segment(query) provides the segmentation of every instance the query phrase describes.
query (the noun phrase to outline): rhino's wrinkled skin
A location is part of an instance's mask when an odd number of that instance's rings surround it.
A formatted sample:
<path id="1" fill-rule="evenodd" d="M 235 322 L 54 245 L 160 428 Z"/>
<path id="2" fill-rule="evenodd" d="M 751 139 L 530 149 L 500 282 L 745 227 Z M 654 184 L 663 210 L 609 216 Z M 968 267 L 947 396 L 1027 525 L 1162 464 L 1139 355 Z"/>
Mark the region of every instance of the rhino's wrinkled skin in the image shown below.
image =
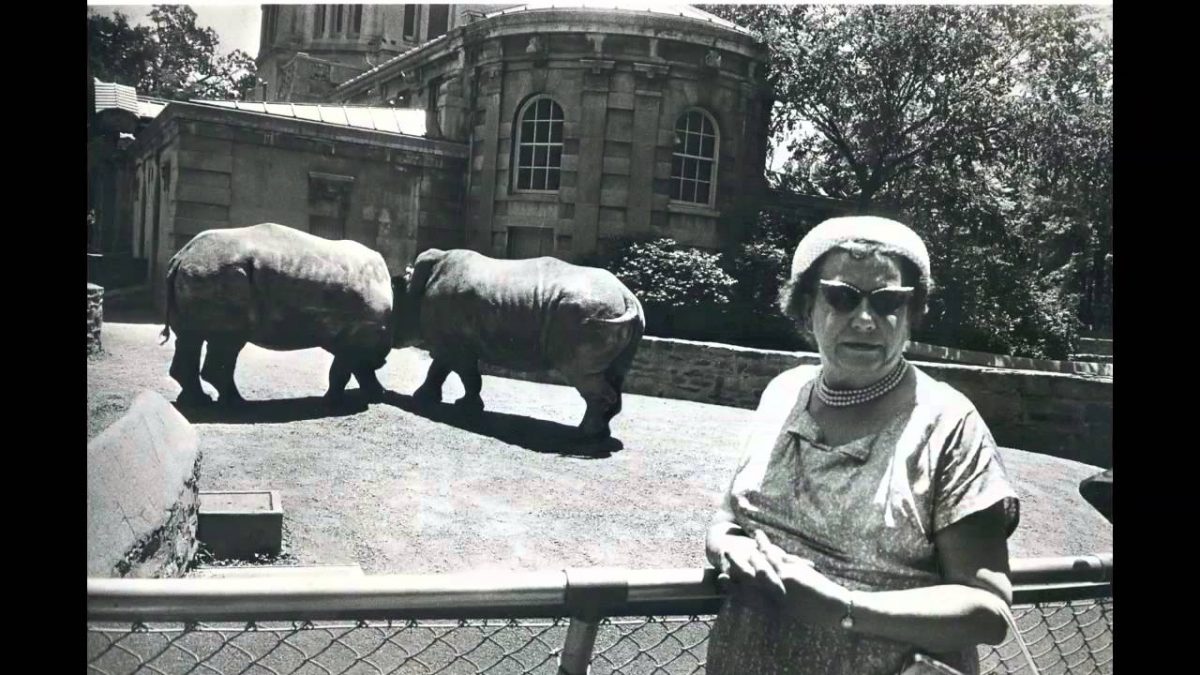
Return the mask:
<path id="1" fill-rule="evenodd" d="M 326 398 L 338 400 L 353 373 L 364 393 L 376 401 L 384 391 L 373 371 L 383 366 L 392 344 L 393 283 L 381 255 L 354 241 L 331 241 L 272 222 L 243 228 L 208 230 L 197 235 L 170 260 L 167 275 L 167 312 L 164 342 L 174 328 L 177 338 L 170 374 L 181 386 L 180 403 L 209 402 L 198 377 L 215 386 L 222 404 L 242 401 L 233 380 L 238 353 L 247 342 L 273 350 L 289 350 L 322 347 L 334 355 Z M 200 366 L 201 344 L 209 342 L 202 370 Z"/>
<path id="2" fill-rule="evenodd" d="M 640 301 L 607 270 L 578 266 L 550 257 L 522 260 L 497 260 L 472 251 L 430 249 L 416 257 L 402 297 L 397 289 L 397 345 L 422 344 L 434 357 L 425 381 L 413 395 L 420 401 L 440 401 L 443 382 L 451 371 L 458 374 L 467 393 L 457 404 L 481 410 L 479 362 L 525 371 L 555 370 L 580 392 L 588 407 L 579 428 L 587 437 L 608 437 L 610 420 L 621 410 L 621 389 L 646 325 Z"/>

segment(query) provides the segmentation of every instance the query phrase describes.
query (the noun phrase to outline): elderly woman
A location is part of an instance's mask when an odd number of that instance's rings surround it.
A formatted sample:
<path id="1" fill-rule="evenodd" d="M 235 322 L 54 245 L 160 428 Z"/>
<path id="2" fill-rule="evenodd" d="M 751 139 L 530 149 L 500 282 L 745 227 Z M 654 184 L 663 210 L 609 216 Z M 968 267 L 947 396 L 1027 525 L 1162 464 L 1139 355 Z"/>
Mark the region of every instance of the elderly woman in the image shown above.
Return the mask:
<path id="1" fill-rule="evenodd" d="M 925 656 L 968 674 L 978 672 L 977 645 L 1003 641 L 1011 593 L 1007 539 L 1018 522 L 1018 504 L 990 432 L 970 401 L 946 384 L 933 380 L 902 358 L 911 330 L 922 319 L 932 281 L 927 247 L 911 229 L 895 221 L 870 216 L 827 219 L 800 242 L 781 299 L 784 309 L 815 339 L 822 365 L 797 367 L 776 377 L 763 393 L 742 459 L 707 536 L 707 557 L 729 582 L 729 591 L 709 639 L 708 674 L 791 673 L 877 675 L 900 673 Z"/>

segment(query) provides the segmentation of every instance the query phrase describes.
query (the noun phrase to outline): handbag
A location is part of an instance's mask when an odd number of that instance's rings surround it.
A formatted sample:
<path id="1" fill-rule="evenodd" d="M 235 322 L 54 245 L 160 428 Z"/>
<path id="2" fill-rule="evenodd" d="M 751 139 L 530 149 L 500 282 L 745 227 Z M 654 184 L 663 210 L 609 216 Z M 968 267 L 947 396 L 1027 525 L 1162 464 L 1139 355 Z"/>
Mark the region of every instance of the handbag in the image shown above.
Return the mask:
<path id="1" fill-rule="evenodd" d="M 900 671 L 899 675 L 966 675 L 966 674 L 927 655 L 917 652 L 913 657 L 910 663 Z M 1008 606 L 1004 605 L 1004 617 L 1025 659 L 1028 670 L 1032 675 L 1040 675 L 1040 671 L 1024 640 Z"/>

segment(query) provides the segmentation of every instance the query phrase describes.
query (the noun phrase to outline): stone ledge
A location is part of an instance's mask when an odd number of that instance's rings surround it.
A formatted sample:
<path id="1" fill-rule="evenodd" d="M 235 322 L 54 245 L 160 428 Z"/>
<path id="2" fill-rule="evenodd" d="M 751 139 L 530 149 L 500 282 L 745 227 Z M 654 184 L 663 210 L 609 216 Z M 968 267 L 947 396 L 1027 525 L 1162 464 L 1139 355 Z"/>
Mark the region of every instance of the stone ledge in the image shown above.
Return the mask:
<path id="1" fill-rule="evenodd" d="M 972 401 L 1000 444 L 1088 463 L 1105 468 L 1112 467 L 1112 379 L 1055 372 L 1007 369 L 954 363 L 922 362 L 914 364 L 932 378 L 948 383 Z M 694 341 L 646 336 L 642 340 L 626 380 L 624 392 L 753 409 L 770 380 L 781 372 L 800 365 L 819 365 L 819 355 L 809 352 L 787 352 Z M 480 364 L 484 374 L 555 384 L 567 384 L 556 372 L 526 373 Z"/>

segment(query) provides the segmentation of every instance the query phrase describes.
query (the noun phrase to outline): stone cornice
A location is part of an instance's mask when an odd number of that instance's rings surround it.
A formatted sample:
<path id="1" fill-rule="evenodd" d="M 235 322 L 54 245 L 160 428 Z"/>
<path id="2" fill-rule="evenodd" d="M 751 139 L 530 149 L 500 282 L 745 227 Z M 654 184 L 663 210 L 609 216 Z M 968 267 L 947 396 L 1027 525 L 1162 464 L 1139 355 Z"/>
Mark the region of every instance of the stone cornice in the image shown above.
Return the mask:
<path id="1" fill-rule="evenodd" d="M 275 117 L 267 114 L 179 102 L 171 102 L 143 132 L 136 144 L 139 151 L 152 144 L 180 122 L 193 121 L 227 125 L 267 132 L 291 135 L 325 142 L 348 143 L 393 149 L 419 151 L 449 158 L 467 159 L 467 145 L 463 144 L 336 125 L 300 119 Z"/>
<path id="2" fill-rule="evenodd" d="M 398 71 L 409 71 L 417 64 L 425 64 L 468 47 L 473 47 L 485 41 L 514 36 L 544 35 L 552 33 L 621 35 L 642 37 L 659 40 L 670 40 L 705 46 L 713 50 L 730 52 L 765 63 L 768 59 L 767 47 L 751 36 L 717 25 L 712 25 L 689 18 L 660 14 L 645 14 L 604 9 L 564 8 L 504 14 L 456 28 L 441 38 L 411 50 L 336 87 L 333 92 L 342 100 L 362 92 L 373 82 L 394 78 Z M 595 54 L 601 59 L 617 55 Z"/>

